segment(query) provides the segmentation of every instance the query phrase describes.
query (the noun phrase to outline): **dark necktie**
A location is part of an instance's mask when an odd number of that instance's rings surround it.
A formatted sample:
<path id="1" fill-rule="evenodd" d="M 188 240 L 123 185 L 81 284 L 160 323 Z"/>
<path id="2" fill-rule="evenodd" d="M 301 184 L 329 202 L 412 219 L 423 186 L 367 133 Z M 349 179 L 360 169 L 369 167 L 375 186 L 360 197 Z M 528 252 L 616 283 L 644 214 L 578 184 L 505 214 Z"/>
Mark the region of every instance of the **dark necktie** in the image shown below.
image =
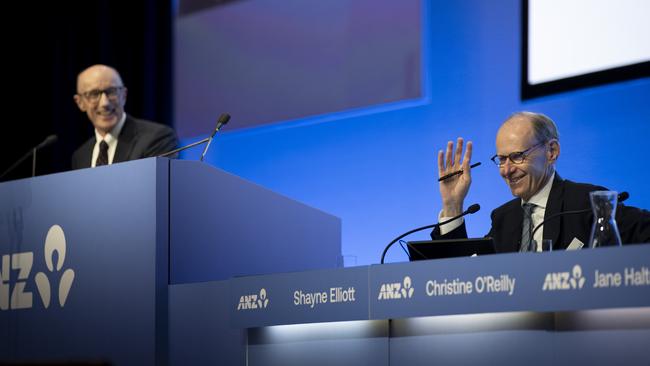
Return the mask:
<path id="1" fill-rule="evenodd" d="M 108 145 L 103 139 L 100 143 L 99 148 L 99 153 L 96 162 L 96 166 L 107 165 L 108 163 Z"/>
<path id="2" fill-rule="evenodd" d="M 532 251 L 536 251 L 534 240 L 532 240 L 531 232 L 532 230 L 532 212 L 536 204 L 527 203 L 522 205 L 523 211 L 523 222 L 521 243 L 520 252 Z"/>

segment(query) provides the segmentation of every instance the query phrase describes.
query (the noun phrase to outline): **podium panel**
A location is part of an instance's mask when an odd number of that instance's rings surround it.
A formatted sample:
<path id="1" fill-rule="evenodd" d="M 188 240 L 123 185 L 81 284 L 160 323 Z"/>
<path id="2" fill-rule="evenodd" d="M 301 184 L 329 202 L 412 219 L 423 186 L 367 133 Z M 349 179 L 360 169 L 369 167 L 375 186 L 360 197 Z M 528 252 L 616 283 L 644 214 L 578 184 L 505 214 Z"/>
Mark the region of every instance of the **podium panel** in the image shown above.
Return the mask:
<path id="1" fill-rule="evenodd" d="M 107 361 L 121 365 L 166 364 L 167 322 L 167 241 L 168 162 L 151 159 L 141 161 L 7 182 L 0 185 L 1 219 L 0 232 L 0 346 L 0 360 L 53 362 L 58 361 Z"/>
<path id="2" fill-rule="evenodd" d="M 171 284 L 224 280 L 236 276 L 340 267 L 342 262 L 341 255 L 341 224 L 339 218 L 308 206 L 226 172 L 198 162 L 172 160 L 170 180 L 170 236 Z"/>

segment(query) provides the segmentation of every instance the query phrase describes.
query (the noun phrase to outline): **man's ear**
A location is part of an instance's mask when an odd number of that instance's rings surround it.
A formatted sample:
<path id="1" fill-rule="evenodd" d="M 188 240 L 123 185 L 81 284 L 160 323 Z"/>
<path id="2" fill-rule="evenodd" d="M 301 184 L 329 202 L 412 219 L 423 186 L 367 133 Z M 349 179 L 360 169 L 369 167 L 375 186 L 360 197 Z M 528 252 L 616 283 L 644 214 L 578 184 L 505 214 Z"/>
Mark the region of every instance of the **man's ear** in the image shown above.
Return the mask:
<path id="1" fill-rule="evenodd" d="M 559 157 L 561 151 L 559 141 L 556 139 L 551 139 L 549 142 L 549 148 L 547 151 L 547 157 L 549 161 L 550 162 L 555 163 Z"/>
<path id="2" fill-rule="evenodd" d="M 75 94 L 73 97 L 73 98 L 79 109 L 83 112 L 85 112 L 85 106 L 81 98 L 78 94 Z"/>

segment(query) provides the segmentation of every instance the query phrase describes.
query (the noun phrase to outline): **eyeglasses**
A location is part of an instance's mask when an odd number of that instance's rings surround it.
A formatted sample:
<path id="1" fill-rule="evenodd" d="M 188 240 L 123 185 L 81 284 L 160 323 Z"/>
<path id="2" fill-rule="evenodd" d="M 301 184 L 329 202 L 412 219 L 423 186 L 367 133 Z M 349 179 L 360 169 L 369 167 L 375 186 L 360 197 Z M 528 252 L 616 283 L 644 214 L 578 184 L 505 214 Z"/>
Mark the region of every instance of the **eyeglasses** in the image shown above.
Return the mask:
<path id="1" fill-rule="evenodd" d="M 117 99 L 123 89 L 126 89 L 122 86 L 116 86 L 112 87 L 109 87 L 103 90 L 99 89 L 95 89 L 79 94 L 87 100 L 92 103 L 97 103 L 101 97 L 102 94 L 105 94 L 107 98 L 113 101 Z"/>
<path id="2" fill-rule="evenodd" d="M 546 142 L 541 142 L 523 151 L 517 152 L 513 152 L 508 155 L 494 155 L 491 159 L 496 165 L 500 167 L 504 165 L 508 159 L 514 164 L 519 164 L 523 163 L 531 152 L 537 147 L 545 145 Z"/>

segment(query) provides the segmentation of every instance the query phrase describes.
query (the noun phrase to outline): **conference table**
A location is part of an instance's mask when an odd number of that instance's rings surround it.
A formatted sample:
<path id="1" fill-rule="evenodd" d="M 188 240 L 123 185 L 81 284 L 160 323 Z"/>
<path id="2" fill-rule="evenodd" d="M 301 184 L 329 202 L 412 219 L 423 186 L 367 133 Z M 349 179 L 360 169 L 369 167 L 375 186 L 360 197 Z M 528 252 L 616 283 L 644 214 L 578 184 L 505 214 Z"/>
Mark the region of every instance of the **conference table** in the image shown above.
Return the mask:
<path id="1" fill-rule="evenodd" d="M 230 364 L 267 365 L 496 365 L 570 365 L 581 364 L 604 365 L 649 365 L 650 359 L 650 245 L 627 245 L 591 250 L 501 254 L 308 271 L 237 277 L 224 283 L 172 286 L 172 337 L 171 360 L 193 359 L 200 363 L 207 360 L 228 360 Z M 229 323 L 230 350 L 237 350 L 238 355 L 225 356 L 224 351 L 206 345 L 221 340 L 218 329 Z M 212 327 L 200 323 L 217 312 L 221 312 L 220 323 Z M 209 295 L 200 301 L 187 301 L 192 290 Z M 179 340 L 192 337 L 198 342 L 188 345 Z M 189 323 L 186 314 L 195 311 Z"/>

